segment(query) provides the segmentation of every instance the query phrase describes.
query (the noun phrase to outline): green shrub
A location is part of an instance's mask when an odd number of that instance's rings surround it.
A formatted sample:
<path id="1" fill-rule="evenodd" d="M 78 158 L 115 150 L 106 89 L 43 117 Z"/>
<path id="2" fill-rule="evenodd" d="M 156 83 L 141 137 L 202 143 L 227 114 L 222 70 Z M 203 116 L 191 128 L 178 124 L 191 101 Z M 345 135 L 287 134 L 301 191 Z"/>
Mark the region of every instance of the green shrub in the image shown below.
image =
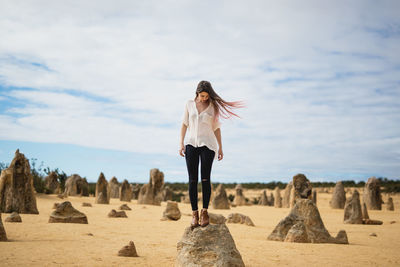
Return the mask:
<path id="1" fill-rule="evenodd" d="M 172 192 L 172 201 L 181 202 L 181 196 L 185 196 L 184 195 L 182 192 L 176 193 L 173 191 Z"/>

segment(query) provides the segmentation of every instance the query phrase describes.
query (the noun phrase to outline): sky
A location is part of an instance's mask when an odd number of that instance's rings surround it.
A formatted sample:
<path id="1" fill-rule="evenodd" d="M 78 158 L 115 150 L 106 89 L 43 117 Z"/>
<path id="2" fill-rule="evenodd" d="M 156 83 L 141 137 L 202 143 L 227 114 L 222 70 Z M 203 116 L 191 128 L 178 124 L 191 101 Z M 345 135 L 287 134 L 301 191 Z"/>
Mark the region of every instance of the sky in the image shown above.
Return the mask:
<path id="1" fill-rule="evenodd" d="M 133 182 L 148 182 L 150 168 L 160 168 L 168 182 L 187 182 L 185 159 L 178 155 L 181 123 L 186 100 L 193 99 L 199 81 L 208 80 L 219 95 L 227 101 L 244 101 L 246 108 L 236 110 L 241 119 L 223 120 L 221 129 L 224 159 L 213 163 L 211 180 L 215 182 L 254 182 L 289 181 L 296 173 L 304 173 L 311 181 L 364 180 L 371 176 L 400 179 L 400 1 L 191 1 L 16 1 L 0 0 L 0 162 L 10 163 L 17 148 L 29 159 L 36 159 L 52 169 L 59 168 L 69 174 L 76 173 L 94 183 L 102 171 L 108 180 L 113 176 Z"/>

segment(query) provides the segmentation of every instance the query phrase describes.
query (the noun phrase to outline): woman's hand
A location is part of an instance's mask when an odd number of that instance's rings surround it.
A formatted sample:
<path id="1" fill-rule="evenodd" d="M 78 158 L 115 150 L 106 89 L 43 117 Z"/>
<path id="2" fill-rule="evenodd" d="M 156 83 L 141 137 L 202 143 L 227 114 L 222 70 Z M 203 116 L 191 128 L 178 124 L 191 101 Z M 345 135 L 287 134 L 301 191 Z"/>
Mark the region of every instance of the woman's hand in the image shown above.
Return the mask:
<path id="1" fill-rule="evenodd" d="M 185 153 L 184 155 L 185 151 L 185 148 L 183 144 L 181 144 L 181 149 L 180 147 L 179 154 L 183 157 L 185 157 Z"/>
<path id="2" fill-rule="evenodd" d="M 219 161 L 223 159 L 223 152 L 221 148 L 218 150 L 218 159 Z"/>

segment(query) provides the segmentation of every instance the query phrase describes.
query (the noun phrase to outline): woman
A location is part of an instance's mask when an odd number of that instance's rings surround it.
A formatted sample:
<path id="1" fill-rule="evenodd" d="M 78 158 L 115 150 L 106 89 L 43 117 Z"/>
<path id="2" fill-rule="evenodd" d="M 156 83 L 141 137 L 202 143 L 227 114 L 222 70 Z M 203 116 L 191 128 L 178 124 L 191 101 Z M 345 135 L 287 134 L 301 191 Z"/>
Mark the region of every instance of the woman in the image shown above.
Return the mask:
<path id="1" fill-rule="evenodd" d="M 218 158 L 219 161 L 223 159 L 223 155 L 219 117 L 226 119 L 237 115 L 230 110 L 233 108 L 243 107 L 240 101 L 234 102 L 228 102 L 222 99 L 213 89 L 209 81 L 200 81 L 196 91 L 196 96 L 194 100 L 190 100 L 186 103 L 181 131 L 180 148 L 180 156 L 185 157 L 189 178 L 189 193 L 193 215 L 191 224 L 192 228 L 201 225 L 203 227 L 209 225 L 209 217 L 207 211 L 211 194 L 211 188 L 210 177 L 212 165 L 214 158 Z M 198 200 L 198 193 L 197 191 L 199 158 L 201 162 L 201 174 L 202 190 L 203 208 L 200 215 L 200 224 L 199 223 Z M 188 136 L 185 147 L 184 141 L 187 129 L 188 129 Z"/>

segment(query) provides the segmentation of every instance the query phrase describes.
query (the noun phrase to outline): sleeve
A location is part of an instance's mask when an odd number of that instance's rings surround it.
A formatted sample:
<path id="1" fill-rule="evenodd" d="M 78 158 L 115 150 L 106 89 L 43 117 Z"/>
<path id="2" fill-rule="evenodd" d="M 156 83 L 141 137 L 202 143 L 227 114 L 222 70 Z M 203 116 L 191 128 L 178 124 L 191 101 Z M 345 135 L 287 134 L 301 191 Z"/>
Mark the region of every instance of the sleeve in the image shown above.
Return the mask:
<path id="1" fill-rule="evenodd" d="M 188 128 L 189 124 L 189 115 L 188 108 L 188 104 L 186 103 L 185 105 L 183 119 L 182 118 L 182 123 L 186 125 Z"/>
<path id="2" fill-rule="evenodd" d="M 213 121 L 212 125 L 213 131 L 215 131 L 219 128 L 221 127 L 221 123 L 220 123 L 219 119 L 213 119 Z"/>

